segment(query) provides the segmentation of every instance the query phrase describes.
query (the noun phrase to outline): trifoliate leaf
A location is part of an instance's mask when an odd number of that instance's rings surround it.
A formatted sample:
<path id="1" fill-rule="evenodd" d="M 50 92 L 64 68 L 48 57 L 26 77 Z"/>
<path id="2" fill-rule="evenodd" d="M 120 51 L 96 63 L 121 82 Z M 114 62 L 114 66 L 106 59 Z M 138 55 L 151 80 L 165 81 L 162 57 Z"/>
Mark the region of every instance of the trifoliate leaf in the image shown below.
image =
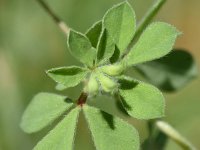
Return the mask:
<path id="1" fill-rule="evenodd" d="M 86 69 L 80 67 L 74 66 L 69 66 L 71 67 L 66 67 L 54 68 L 47 71 L 47 74 L 54 80 L 58 83 L 59 83 L 63 85 L 67 88 L 76 86 L 77 85 L 84 79 L 87 74 L 88 73 Z"/>
<path id="2" fill-rule="evenodd" d="M 54 94 L 46 93 L 38 93 L 33 99 L 26 109 L 22 117 L 21 123 L 20 125 L 23 130 L 28 133 L 31 133 L 36 132 L 42 129 L 51 123 L 62 114 L 67 110 L 71 108 L 73 105 L 72 101 L 68 98 L 67 97 Z"/>
<path id="3" fill-rule="evenodd" d="M 80 110 L 80 107 L 78 107 L 74 109 L 59 123 L 58 124 L 54 129 L 50 131 L 50 133 L 43 138 L 34 148 L 34 150 L 73 150 L 75 132 L 77 124 L 77 122 Z"/>
<path id="4" fill-rule="evenodd" d="M 102 26 L 102 21 L 99 21 L 95 23 L 86 33 L 86 35 L 90 41 L 93 47 L 96 48 L 97 46 L 97 44 L 99 40 L 100 34 L 101 36 Z"/>
<path id="5" fill-rule="evenodd" d="M 165 55 L 171 51 L 177 37 L 180 33 L 176 28 L 166 23 L 160 22 L 155 22 L 157 23 L 153 23 L 147 27 L 147 28 L 140 37 L 136 44 L 135 45 L 128 54 L 125 58 L 124 61 L 126 61 L 129 66 L 144 62 L 149 61 L 160 58 L 161 57 Z"/>
<path id="6" fill-rule="evenodd" d="M 158 87 L 162 90 L 170 92 L 178 90 L 182 88 L 187 84 L 195 77 L 197 76 L 197 65 L 194 60 L 191 54 L 183 50 L 173 50 L 172 52 L 167 55 L 167 56 L 160 59 L 156 60 L 136 66 L 138 71 L 148 79 L 150 83 L 151 83 Z"/>
<path id="7" fill-rule="evenodd" d="M 98 50 L 97 53 L 97 63 L 102 64 L 108 61 L 109 61 L 109 59 L 113 54 L 115 49 L 115 45 L 112 38 L 106 29 L 105 28 L 101 35 L 99 41 L 97 49 Z"/>
<path id="8" fill-rule="evenodd" d="M 79 61 L 88 66 L 92 67 L 96 57 L 96 52 L 95 48 L 92 47 L 91 43 L 88 38 L 84 35 L 80 33 L 76 32 L 72 30 L 70 30 L 70 33 L 68 39 L 68 44 L 71 54 Z"/>
<path id="9" fill-rule="evenodd" d="M 125 78 L 120 78 L 119 81 L 120 87 L 119 92 L 121 99 L 123 105 L 129 115 L 136 118 L 141 119 L 150 119 L 159 118 L 164 116 L 164 108 L 165 110 L 164 98 L 162 94 L 158 89 L 153 86 L 130 78 L 127 78 L 123 77 Z"/>
<path id="10" fill-rule="evenodd" d="M 139 148 L 139 138 L 138 133 L 134 127 L 122 120 L 117 117 L 111 115 L 96 108 L 90 106 L 84 105 L 83 107 L 83 111 L 87 120 L 89 128 L 91 131 L 93 139 L 95 145 L 97 150 L 138 150 Z"/>
<path id="11" fill-rule="evenodd" d="M 105 15 L 103 21 L 103 23 L 105 27 L 108 31 L 111 36 L 112 36 L 115 43 L 119 49 L 120 50 L 120 54 L 122 55 L 126 49 L 128 45 L 132 39 L 135 33 L 136 27 L 136 23 L 135 14 L 132 8 L 128 2 L 127 1 L 115 6 L 108 11 Z"/>

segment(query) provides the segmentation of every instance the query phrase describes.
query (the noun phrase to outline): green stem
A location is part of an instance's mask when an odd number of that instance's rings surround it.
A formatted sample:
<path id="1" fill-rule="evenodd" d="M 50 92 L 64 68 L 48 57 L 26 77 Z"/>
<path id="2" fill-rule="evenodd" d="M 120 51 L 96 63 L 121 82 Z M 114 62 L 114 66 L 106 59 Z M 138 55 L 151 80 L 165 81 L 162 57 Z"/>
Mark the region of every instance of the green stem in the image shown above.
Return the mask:
<path id="1" fill-rule="evenodd" d="M 156 124 L 156 127 L 169 137 L 173 140 L 185 150 L 196 150 L 196 148 L 186 139 L 176 130 L 171 126 L 167 123 L 163 121 L 156 121 L 155 126 Z"/>
<path id="2" fill-rule="evenodd" d="M 148 27 L 147 26 L 152 20 L 161 8 L 166 1 L 167 0 L 157 0 L 154 4 L 149 10 L 146 14 L 142 19 L 138 25 L 138 27 L 135 35 L 136 37 L 140 35 L 144 28 Z"/>
<path id="3" fill-rule="evenodd" d="M 54 13 L 46 3 L 42 0 L 37 0 L 38 2 L 51 17 L 57 25 L 58 25 L 62 32 L 68 36 L 70 29 L 58 16 Z"/>
<path id="4" fill-rule="evenodd" d="M 137 26 L 137 28 L 134 38 L 133 37 L 131 44 L 129 45 L 132 45 L 136 39 L 140 36 L 144 29 L 145 29 L 155 16 L 166 1 L 167 0 L 157 0 L 153 5 L 147 12 L 145 15 L 142 19 Z"/>

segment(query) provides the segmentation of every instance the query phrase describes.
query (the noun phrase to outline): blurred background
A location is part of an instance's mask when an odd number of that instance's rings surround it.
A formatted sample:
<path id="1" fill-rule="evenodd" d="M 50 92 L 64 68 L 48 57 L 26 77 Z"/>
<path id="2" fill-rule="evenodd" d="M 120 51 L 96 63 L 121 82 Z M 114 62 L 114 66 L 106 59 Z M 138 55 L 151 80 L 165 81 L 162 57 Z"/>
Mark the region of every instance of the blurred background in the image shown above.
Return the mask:
<path id="1" fill-rule="evenodd" d="M 79 96 L 80 87 L 70 89 L 63 92 L 57 92 L 55 89 L 55 83 L 45 74 L 45 70 L 55 67 L 62 66 L 66 66 L 79 63 L 72 58 L 67 49 L 66 37 L 43 9 L 38 4 L 35 0 L 0 0 L 0 150 L 27 150 L 32 149 L 35 144 L 47 133 L 48 129 L 38 133 L 30 135 L 23 133 L 19 126 L 20 118 L 24 110 L 34 95 L 42 91 L 49 92 L 55 92 L 65 94 L 75 99 Z M 200 124 L 200 78 L 196 78 L 187 86 L 175 93 L 165 93 L 166 101 L 166 116 L 165 120 L 171 124 L 196 146 L 200 150 L 200 132 L 199 128 Z M 177 40 L 176 47 L 188 49 L 195 59 L 199 67 L 200 63 L 200 0 L 168 0 L 158 15 L 154 20 L 165 21 L 175 26 L 184 34 Z M 79 31 L 84 32 L 96 21 L 100 20 L 108 8 L 123 0 L 46 0 L 53 10 L 72 28 Z M 84 120 L 80 120 L 80 124 L 78 130 L 75 149 L 79 150 L 83 149 L 90 150 L 94 149 L 88 130 L 85 130 Z M 141 18 L 154 1 L 152 0 L 128 0 L 136 11 L 137 21 Z M 139 130 L 142 142 L 148 136 L 145 121 L 131 121 Z M 174 142 L 169 141 L 165 150 L 179 150 L 180 148 Z M 112 108 L 112 101 L 106 106 Z M 106 98 L 102 98 L 98 101 L 105 101 Z"/>

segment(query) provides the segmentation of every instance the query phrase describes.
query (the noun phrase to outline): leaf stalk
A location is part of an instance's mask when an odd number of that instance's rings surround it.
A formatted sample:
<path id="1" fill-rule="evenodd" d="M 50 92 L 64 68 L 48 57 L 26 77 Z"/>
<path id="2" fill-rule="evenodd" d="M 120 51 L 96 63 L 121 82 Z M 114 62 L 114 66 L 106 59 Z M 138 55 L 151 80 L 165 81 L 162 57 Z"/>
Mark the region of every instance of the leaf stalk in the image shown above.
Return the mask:
<path id="1" fill-rule="evenodd" d="M 145 15 L 142 19 L 137 26 L 137 29 L 133 40 L 137 39 L 141 34 L 143 31 L 149 24 L 161 8 L 164 4 L 166 1 L 167 0 L 157 0 L 153 5 L 147 12 Z"/>
<path id="2" fill-rule="evenodd" d="M 38 2 L 42 7 L 49 15 L 59 27 L 64 34 L 68 36 L 70 29 L 64 22 L 64 21 L 61 20 L 50 8 L 43 0 L 37 0 Z"/>
<path id="3" fill-rule="evenodd" d="M 196 150 L 196 148 L 186 139 L 175 129 L 170 125 L 167 123 L 163 121 L 159 121 L 161 120 L 155 122 L 156 127 L 160 130 L 170 138 L 173 140 L 185 150 Z"/>

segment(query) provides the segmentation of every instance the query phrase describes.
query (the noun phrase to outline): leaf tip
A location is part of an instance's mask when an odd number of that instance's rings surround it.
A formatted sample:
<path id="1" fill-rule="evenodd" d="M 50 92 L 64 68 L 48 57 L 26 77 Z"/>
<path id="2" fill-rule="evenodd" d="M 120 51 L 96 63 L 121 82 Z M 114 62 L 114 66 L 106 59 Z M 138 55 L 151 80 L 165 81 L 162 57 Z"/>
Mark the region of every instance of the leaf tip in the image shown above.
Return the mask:
<path id="1" fill-rule="evenodd" d="M 49 70 L 45 70 L 45 72 L 48 76 L 49 73 L 51 73 L 51 69 Z"/>
<path id="2" fill-rule="evenodd" d="M 19 126 L 22 131 L 28 134 L 30 134 L 38 131 L 39 130 L 30 129 L 32 128 L 28 125 L 27 118 L 26 120 L 24 113 L 23 115 L 20 122 Z"/>

